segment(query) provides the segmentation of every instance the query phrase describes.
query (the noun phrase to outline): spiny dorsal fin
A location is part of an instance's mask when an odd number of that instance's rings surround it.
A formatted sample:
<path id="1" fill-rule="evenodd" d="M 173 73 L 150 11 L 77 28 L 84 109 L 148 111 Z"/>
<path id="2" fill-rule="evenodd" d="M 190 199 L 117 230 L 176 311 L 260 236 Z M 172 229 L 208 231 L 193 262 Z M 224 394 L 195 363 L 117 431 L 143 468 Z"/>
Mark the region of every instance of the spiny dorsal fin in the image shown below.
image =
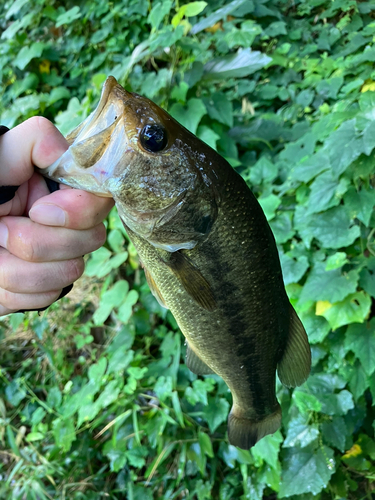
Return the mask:
<path id="1" fill-rule="evenodd" d="M 203 308 L 209 311 L 213 311 L 217 306 L 211 287 L 207 280 L 203 277 L 201 273 L 188 259 L 188 258 L 179 251 L 177 251 L 169 254 L 169 257 L 166 263 L 178 278 L 180 282 L 189 295 Z"/>
<path id="2" fill-rule="evenodd" d="M 311 352 L 306 333 L 301 321 L 292 306 L 290 304 L 290 325 L 289 334 L 282 358 L 278 363 L 277 370 L 279 378 L 283 385 L 290 387 L 295 387 L 303 384 L 309 375 L 311 367 Z"/>
<path id="3" fill-rule="evenodd" d="M 155 282 L 150 273 L 146 267 L 144 267 L 145 276 L 148 283 L 150 289 L 153 295 L 157 300 L 161 306 L 168 309 L 168 308 Z"/>
<path id="4" fill-rule="evenodd" d="M 199 375 L 203 375 L 215 373 L 192 349 L 187 342 L 187 348 L 185 362 L 188 368 L 195 374 Z"/>

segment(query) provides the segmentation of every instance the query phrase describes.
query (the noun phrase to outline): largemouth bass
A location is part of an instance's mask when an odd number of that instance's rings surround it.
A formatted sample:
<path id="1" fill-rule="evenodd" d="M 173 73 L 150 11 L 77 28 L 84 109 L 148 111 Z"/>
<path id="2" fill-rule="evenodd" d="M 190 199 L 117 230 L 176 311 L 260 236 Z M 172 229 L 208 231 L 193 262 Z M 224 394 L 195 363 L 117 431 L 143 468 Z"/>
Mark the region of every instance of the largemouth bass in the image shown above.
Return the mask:
<path id="1" fill-rule="evenodd" d="M 276 369 L 282 383 L 289 387 L 298 386 L 306 380 L 310 372 L 311 356 L 306 333 L 285 292 L 275 240 L 260 206 L 245 182 L 220 155 L 184 128 L 162 109 L 148 99 L 124 90 L 112 76 L 105 83 L 100 101 L 95 111 L 67 137 L 71 147 L 43 173 L 54 180 L 103 196 L 113 196 L 121 219 L 141 259 L 151 291 L 162 305 L 170 309 L 187 341 L 186 365 L 196 374 L 216 373 L 224 379 L 233 396 L 233 406 L 228 418 L 229 443 L 248 450 L 261 438 L 276 431 L 281 423 L 281 411 L 275 392 Z"/>

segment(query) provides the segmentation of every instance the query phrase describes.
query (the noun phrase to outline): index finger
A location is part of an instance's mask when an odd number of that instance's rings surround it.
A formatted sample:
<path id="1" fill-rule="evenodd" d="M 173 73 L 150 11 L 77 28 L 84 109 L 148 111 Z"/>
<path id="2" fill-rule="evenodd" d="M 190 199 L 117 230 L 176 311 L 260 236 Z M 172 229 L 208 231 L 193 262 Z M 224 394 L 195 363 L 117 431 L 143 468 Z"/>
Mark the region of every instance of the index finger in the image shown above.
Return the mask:
<path id="1" fill-rule="evenodd" d="M 12 129 L 0 137 L 0 186 L 19 186 L 28 180 L 34 174 L 34 164 L 40 168 L 45 168 L 50 165 L 63 154 L 68 147 L 68 143 L 62 135 L 52 123 L 45 118 L 37 116 L 29 119 Z"/>

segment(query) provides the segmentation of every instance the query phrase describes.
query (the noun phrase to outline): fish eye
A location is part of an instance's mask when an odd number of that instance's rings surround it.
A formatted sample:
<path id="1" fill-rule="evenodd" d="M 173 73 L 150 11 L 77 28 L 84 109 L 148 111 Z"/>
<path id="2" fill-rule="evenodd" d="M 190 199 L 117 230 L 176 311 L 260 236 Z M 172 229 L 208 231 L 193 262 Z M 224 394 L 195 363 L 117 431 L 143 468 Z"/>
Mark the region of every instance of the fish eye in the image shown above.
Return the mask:
<path id="1" fill-rule="evenodd" d="M 163 150 L 166 146 L 168 142 L 167 133 L 165 129 L 162 125 L 158 124 L 149 124 L 144 126 L 140 134 L 140 141 L 143 148 L 148 151 L 156 153 Z"/>

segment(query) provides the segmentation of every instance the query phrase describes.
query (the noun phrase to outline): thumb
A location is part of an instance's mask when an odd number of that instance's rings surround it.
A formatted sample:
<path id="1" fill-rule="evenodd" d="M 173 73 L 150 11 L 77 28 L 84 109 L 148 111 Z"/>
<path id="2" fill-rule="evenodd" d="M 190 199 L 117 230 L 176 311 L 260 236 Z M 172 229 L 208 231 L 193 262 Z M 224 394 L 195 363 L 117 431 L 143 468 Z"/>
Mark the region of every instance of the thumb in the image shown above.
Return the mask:
<path id="1" fill-rule="evenodd" d="M 34 174 L 34 164 L 40 168 L 44 168 L 48 166 L 61 156 L 68 147 L 68 143 L 62 135 L 50 121 L 42 117 L 32 117 L 4 134 L 0 138 L 0 186 L 18 186 L 27 181 Z"/>

